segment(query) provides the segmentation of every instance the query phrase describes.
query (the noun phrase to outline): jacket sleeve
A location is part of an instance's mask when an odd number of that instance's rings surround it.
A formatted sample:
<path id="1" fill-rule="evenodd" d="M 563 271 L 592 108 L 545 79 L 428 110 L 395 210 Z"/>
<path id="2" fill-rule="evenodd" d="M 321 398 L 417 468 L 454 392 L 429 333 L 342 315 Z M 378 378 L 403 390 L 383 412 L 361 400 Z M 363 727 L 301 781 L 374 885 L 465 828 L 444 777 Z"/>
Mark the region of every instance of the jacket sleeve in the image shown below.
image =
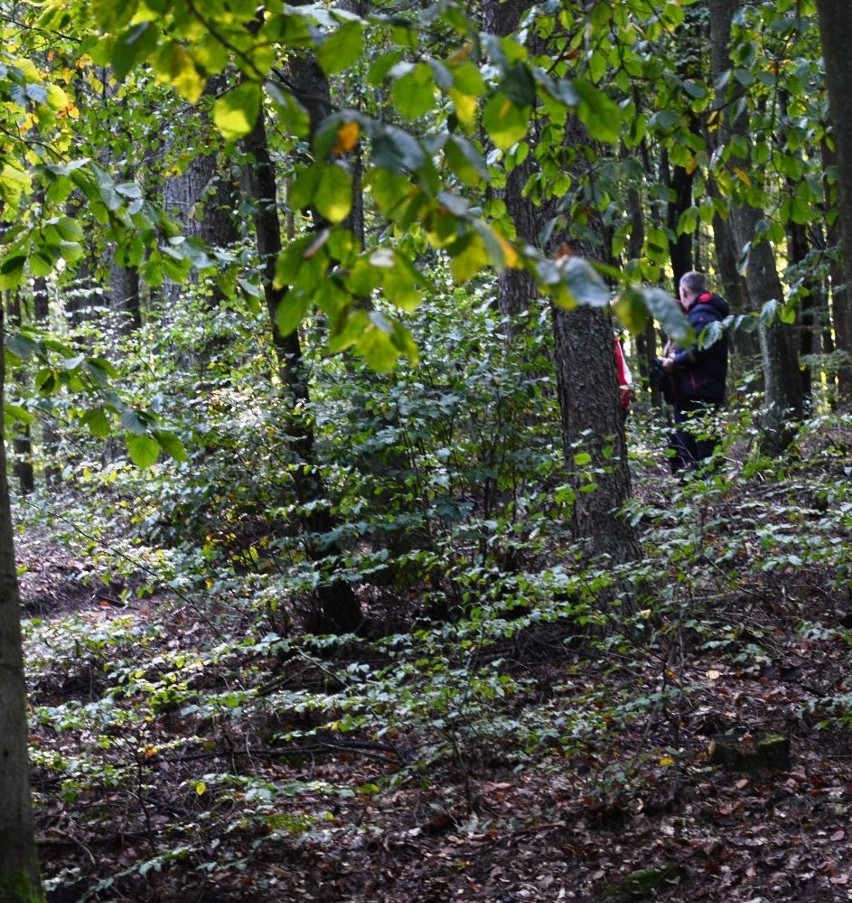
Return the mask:
<path id="1" fill-rule="evenodd" d="M 707 349 L 699 349 L 697 342 L 687 349 L 679 351 L 673 358 L 675 367 L 679 369 L 688 369 L 692 367 L 696 364 Z M 700 334 L 703 329 L 711 322 L 716 320 L 712 313 L 701 311 L 697 311 L 693 317 L 692 315 L 689 319 L 695 333 Z"/>

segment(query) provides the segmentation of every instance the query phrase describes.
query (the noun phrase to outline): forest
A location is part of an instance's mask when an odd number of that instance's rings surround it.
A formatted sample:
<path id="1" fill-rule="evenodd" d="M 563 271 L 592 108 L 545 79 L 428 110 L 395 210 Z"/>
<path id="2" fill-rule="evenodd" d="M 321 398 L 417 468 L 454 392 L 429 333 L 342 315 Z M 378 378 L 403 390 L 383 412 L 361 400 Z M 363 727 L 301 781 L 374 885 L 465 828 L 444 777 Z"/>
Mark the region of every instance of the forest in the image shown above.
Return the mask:
<path id="1" fill-rule="evenodd" d="M 845 0 L 127 0 L 0 0 L 0 399 L 0 903 L 354 901 L 827 901 L 848 899 L 852 882 L 852 579 L 852 22 Z M 686 365 L 725 349 L 724 404 L 705 404 L 686 424 L 661 375 L 673 354 Z M 724 312 L 700 329 L 689 307 L 713 296 Z M 696 465 L 678 469 L 679 440 L 709 449 Z M 684 300 L 696 272 L 710 291 Z"/>

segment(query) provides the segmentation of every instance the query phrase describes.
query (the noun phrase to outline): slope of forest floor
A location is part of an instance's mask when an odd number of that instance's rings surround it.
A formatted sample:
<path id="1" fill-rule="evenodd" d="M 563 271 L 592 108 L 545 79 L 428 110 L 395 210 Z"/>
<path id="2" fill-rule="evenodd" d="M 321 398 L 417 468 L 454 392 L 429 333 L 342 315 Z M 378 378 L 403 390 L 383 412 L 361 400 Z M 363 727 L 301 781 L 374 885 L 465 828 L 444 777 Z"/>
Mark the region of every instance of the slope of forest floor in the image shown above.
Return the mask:
<path id="1" fill-rule="evenodd" d="M 249 617 L 214 605 L 203 610 L 166 594 L 128 601 L 107 585 L 86 583 L 86 566 L 46 535 L 24 534 L 19 545 L 33 721 L 31 742 L 41 861 L 51 900 L 204 901 L 557 901 L 829 901 L 852 896 L 852 712 L 848 711 L 852 598 L 833 567 L 792 562 L 767 568 L 742 556 L 727 562 L 727 580 L 685 600 L 677 625 L 656 613 L 638 613 L 634 633 L 611 644 L 574 636 L 566 620 L 530 621 L 487 650 L 487 667 L 447 667 L 446 687 L 469 681 L 450 701 L 434 698 L 432 716 L 419 723 L 393 712 L 401 703 L 381 698 L 393 659 L 392 646 L 266 644 Z M 757 482 L 749 499 L 723 494 L 709 514 L 724 534 L 725 510 L 740 511 L 763 491 Z M 346 707 L 355 690 L 386 715 L 386 728 Z M 399 659 L 400 691 L 419 684 Z M 849 530 L 833 539 L 849 547 Z"/>

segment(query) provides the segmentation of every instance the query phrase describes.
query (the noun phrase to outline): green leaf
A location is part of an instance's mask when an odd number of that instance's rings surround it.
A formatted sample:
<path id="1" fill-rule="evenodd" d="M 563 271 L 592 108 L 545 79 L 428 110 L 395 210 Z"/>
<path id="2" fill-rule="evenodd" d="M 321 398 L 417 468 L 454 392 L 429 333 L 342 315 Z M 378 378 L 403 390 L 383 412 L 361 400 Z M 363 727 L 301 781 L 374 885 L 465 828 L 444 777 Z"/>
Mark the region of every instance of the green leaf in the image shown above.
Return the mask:
<path id="1" fill-rule="evenodd" d="M 316 163 L 298 172 L 289 189 L 289 201 L 292 208 L 300 211 L 309 209 L 313 203 L 321 179 L 323 164 Z"/>
<path id="2" fill-rule="evenodd" d="M 153 21 L 145 21 L 131 27 L 120 34 L 112 46 L 111 55 L 111 62 L 115 75 L 122 82 L 131 69 L 148 58 L 155 51 L 160 35 L 160 30 Z"/>
<path id="3" fill-rule="evenodd" d="M 384 215 L 392 218 L 392 212 L 403 201 L 415 191 L 407 177 L 391 172 L 386 169 L 375 169 L 369 176 L 369 183 L 370 193 L 380 210 Z"/>
<path id="4" fill-rule="evenodd" d="M 5 425 L 10 426 L 17 424 L 21 424 L 28 425 L 34 422 L 34 416 L 24 407 L 7 402 L 4 402 L 4 413 Z"/>
<path id="5" fill-rule="evenodd" d="M 611 292 L 602 278 L 594 267 L 587 259 L 577 256 L 570 256 L 561 260 L 558 265 L 562 285 L 567 291 L 570 298 L 569 303 L 565 304 L 565 299 L 557 293 L 555 297 L 556 303 L 569 308 L 576 304 L 588 305 L 598 307 L 607 306 L 611 300 Z"/>
<path id="6" fill-rule="evenodd" d="M 314 204 L 318 212 L 331 223 L 339 223 L 347 217 L 352 207 L 353 197 L 353 182 L 351 174 L 341 166 L 336 164 L 327 164 L 321 167 L 319 182 L 314 199 Z"/>
<path id="7" fill-rule="evenodd" d="M 276 109 L 281 130 L 297 137 L 307 137 L 310 132 L 310 117 L 306 110 L 291 92 L 282 90 L 280 86 L 275 83 L 269 82 L 266 87 L 267 94 L 274 105 Z"/>
<path id="8" fill-rule="evenodd" d="M 153 435 L 164 453 L 173 459 L 179 461 L 185 461 L 187 458 L 187 453 L 183 444 L 176 434 L 170 431 L 156 430 Z"/>
<path id="9" fill-rule="evenodd" d="M 394 80 L 391 89 L 391 96 L 401 115 L 410 119 L 416 119 L 430 111 L 435 103 L 435 86 L 432 69 L 425 63 L 420 63 L 414 66 L 407 64 L 398 64 L 390 73 L 392 77 L 396 71 L 404 66 L 406 70 Z"/>
<path id="10" fill-rule="evenodd" d="M 632 334 L 637 335 L 643 331 L 650 317 L 648 309 L 642 292 L 636 287 L 631 285 L 624 288 L 620 293 L 613 306 L 616 317 Z"/>
<path id="11" fill-rule="evenodd" d="M 145 435 L 150 424 L 150 419 L 138 411 L 132 408 L 128 408 L 121 414 L 121 424 L 128 432 L 138 436 Z"/>
<path id="12" fill-rule="evenodd" d="M 487 181 L 489 177 L 487 165 L 482 155 L 472 143 L 459 135 L 449 135 L 444 148 L 447 161 L 453 171 L 463 183 L 473 187 L 478 187 L 482 181 Z"/>
<path id="13" fill-rule="evenodd" d="M 0 289 L 3 290 L 13 288 L 21 284 L 24 276 L 24 270 L 27 260 L 26 255 L 16 254 L 6 258 L 0 264 Z"/>
<path id="14" fill-rule="evenodd" d="M 312 248 L 317 240 L 316 236 L 308 235 L 289 243 L 287 247 L 283 249 L 276 259 L 273 287 L 279 289 L 287 285 L 293 285 L 298 281 L 302 270 L 313 257 Z"/>
<path id="15" fill-rule="evenodd" d="M 672 296 L 657 287 L 641 287 L 637 289 L 641 296 L 647 310 L 659 323 L 668 336 L 680 344 L 685 345 L 692 341 L 694 337 L 694 333 L 686 317 Z"/>
<path id="16" fill-rule="evenodd" d="M 519 108 L 530 107 L 534 104 L 536 96 L 536 89 L 535 82 L 528 67 L 523 63 L 519 62 L 509 70 L 499 88 L 499 92 L 507 97 Z"/>
<path id="17" fill-rule="evenodd" d="M 397 173 L 418 170 L 426 161 L 424 150 L 416 139 L 406 131 L 396 126 L 386 126 L 376 132 L 372 145 L 372 153 L 375 166 Z"/>
<path id="18" fill-rule="evenodd" d="M 483 123 L 489 136 L 496 146 L 503 150 L 508 150 L 527 135 L 531 116 L 531 107 L 519 107 L 504 95 L 497 93 L 487 102 L 483 111 Z"/>
<path id="19" fill-rule="evenodd" d="M 488 265 L 490 261 L 489 253 L 482 238 L 477 233 L 469 232 L 452 244 L 448 249 L 451 256 L 450 266 L 453 277 L 457 283 L 462 284 L 466 282 Z"/>
<path id="20" fill-rule="evenodd" d="M 5 345 L 7 350 L 20 359 L 27 359 L 39 351 L 39 344 L 28 336 L 20 333 L 7 334 Z"/>
<path id="21" fill-rule="evenodd" d="M 109 420 L 103 408 L 98 408 L 89 410 L 82 419 L 83 424 L 88 427 L 92 435 L 98 438 L 105 438 L 109 436 L 111 431 Z"/>
<path id="22" fill-rule="evenodd" d="M 291 290 L 279 303 L 276 312 L 276 325 L 281 335 L 286 336 L 293 332 L 300 324 L 304 318 L 310 306 L 310 300 L 306 295 Z"/>
<path id="23" fill-rule="evenodd" d="M 328 35 L 317 50 L 317 60 L 324 71 L 328 75 L 343 71 L 358 63 L 364 51 L 364 45 L 363 26 L 361 22 L 355 21 L 346 23 L 335 32 Z"/>
<path id="24" fill-rule="evenodd" d="M 107 359 L 101 358 L 87 358 L 84 365 L 87 373 L 94 383 L 100 386 L 105 386 L 111 377 L 114 378 L 118 376 L 118 372 Z"/>
<path id="25" fill-rule="evenodd" d="M 617 144 L 620 138 L 622 119 L 619 107 L 600 90 L 590 83 L 580 79 L 573 81 L 573 87 L 580 97 L 580 102 L 577 108 L 579 117 L 592 137 L 598 140 L 613 144 Z"/>
<path id="26" fill-rule="evenodd" d="M 144 469 L 153 465 L 159 456 L 161 447 L 157 440 L 147 434 L 141 435 L 130 433 L 125 436 L 127 451 L 130 459 L 137 467 Z"/>
<path id="27" fill-rule="evenodd" d="M 197 102 L 203 93 L 206 80 L 197 68 L 193 59 L 188 51 L 179 43 L 173 41 L 160 45 L 152 59 L 153 67 L 158 80 L 171 85 L 183 97 L 191 103 Z"/>
<path id="28" fill-rule="evenodd" d="M 259 114 L 261 99 L 261 87 L 255 82 L 244 82 L 218 99 L 213 106 L 213 120 L 219 131 L 226 140 L 238 140 L 249 134 L 252 130 Z"/>
<path id="29" fill-rule="evenodd" d="M 114 31 L 122 27 L 131 21 L 138 7 L 138 0 L 126 0 L 117 4 L 114 0 L 91 0 L 91 10 L 96 20 L 104 32 Z"/>

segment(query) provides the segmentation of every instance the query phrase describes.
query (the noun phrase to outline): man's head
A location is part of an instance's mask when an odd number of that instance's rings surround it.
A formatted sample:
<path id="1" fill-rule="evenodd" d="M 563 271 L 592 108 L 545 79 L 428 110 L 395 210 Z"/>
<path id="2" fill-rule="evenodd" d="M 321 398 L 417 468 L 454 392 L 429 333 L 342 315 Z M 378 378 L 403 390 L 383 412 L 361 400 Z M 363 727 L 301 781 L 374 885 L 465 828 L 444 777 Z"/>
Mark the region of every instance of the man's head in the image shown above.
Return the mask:
<path id="1" fill-rule="evenodd" d="M 707 290 L 706 278 L 704 274 L 696 271 L 690 271 L 683 275 L 679 284 L 679 293 L 681 302 L 685 310 L 689 311 L 695 302 L 696 298 Z"/>

